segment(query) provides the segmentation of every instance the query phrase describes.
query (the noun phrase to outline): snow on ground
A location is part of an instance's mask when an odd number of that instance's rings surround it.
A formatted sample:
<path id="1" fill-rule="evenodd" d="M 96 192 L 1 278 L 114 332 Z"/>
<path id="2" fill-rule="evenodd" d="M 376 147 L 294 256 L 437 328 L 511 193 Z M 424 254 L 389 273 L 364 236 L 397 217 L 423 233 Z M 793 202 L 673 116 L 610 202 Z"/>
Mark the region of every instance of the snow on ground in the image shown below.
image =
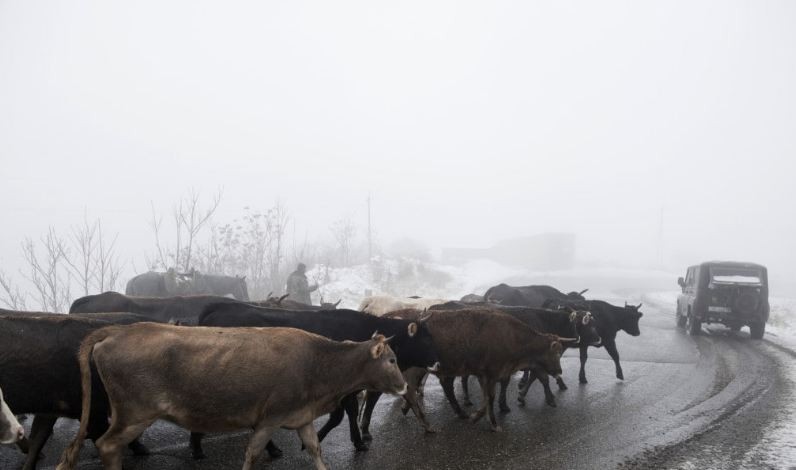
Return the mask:
<path id="1" fill-rule="evenodd" d="M 365 295 L 392 295 L 400 297 L 418 296 L 422 297 L 458 299 L 467 294 L 474 293 L 481 295 L 491 286 L 504 282 L 514 285 L 547 284 L 566 292 L 590 288 L 585 297 L 619 302 L 637 299 L 646 304 L 652 304 L 664 311 L 674 312 L 679 291 L 676 287 L 677 273 L 655 270 L 602 267 L 551 271 L 535 271 L 502 265 L 491 260 L 475 260 L 459 265 L 447 265 L 404 258 L 383 258 L 374 258 L 372 263 L 343 268 L 333 268 L 321 265 L 313 267 L 308 273 L 308 278 L 321 286 L 313 296 L 314 303 L 319 303 L 321 295 L 324 301 L 342 300 L 341 307 L 356 309 Z M 771 312 L 766 338 L 796 352 L 796 299 L 773 296 L 770 300 Z"/>

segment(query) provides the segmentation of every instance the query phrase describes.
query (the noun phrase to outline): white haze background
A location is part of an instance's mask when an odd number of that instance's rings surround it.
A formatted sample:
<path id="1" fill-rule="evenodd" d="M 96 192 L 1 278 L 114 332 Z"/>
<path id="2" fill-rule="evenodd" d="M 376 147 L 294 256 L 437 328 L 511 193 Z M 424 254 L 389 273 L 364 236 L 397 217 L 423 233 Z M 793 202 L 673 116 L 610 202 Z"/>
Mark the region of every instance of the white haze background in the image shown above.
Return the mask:
<path id="1" fill-rule="evenodd" d="M 374 223 L 382 242 L 409 236 L 433 246 L 489 246 L 499 239 L 551 231 L 576 233 L 578 263 L 684 271 L 685 265 L 712 258 L 749 260 L 768 264 L 775 290 L 796 292 L 796 220 L 794 178 L 796 146 L 796 3 L 784 1 L 550 2 L 495 2 L 429 1 L 383 2 L 24 1 L 0 0 L 0 267 L 14 275 L 22 265 L 20 243 L 25 236 L 39 237 L 50 226 L 67 228 L 85 216 L 102 219 L 106 232 L 118 232 L 122 259 L 143 268 L 143 254 L 152 249 L 151 204 L 164 213 L 191 188 L 208 195 L 223 187 L 223 203 L 215 218 L 225 222 L 241 215 L 243 206 L 266 208 L 282 200 L 302 234 L 324 238 L 332 221 L 348 215 L 363 228 L 367 193 L 372 194 Z"/>

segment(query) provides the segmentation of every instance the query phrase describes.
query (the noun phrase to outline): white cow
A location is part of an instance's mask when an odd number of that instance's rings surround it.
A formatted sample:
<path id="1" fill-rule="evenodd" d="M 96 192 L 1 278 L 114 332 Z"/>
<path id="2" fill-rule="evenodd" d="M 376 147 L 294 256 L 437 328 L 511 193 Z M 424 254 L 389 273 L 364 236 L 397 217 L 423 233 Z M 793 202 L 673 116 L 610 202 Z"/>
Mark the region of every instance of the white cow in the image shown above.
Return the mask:
<path id="1" fill-rule="evenodd" d="M 364 298 L 360 305 L 359 310 L 376 316 L 381 316 L 386 313 L 398 310 L 407 309 L 411 309 L 424 310 L 432 306 L 448 302 L 450 300 L 444 299 L 420 298 L 402 298 L 383 295 L 379 296 L 372 296 Z"/>
<path id="2" fill-rule="evenodd" d="M 2 389 L 0 391 L 0 444 L 13 444 L 18 442 L 24 438 L 24 430 L 3 399 Z"/>

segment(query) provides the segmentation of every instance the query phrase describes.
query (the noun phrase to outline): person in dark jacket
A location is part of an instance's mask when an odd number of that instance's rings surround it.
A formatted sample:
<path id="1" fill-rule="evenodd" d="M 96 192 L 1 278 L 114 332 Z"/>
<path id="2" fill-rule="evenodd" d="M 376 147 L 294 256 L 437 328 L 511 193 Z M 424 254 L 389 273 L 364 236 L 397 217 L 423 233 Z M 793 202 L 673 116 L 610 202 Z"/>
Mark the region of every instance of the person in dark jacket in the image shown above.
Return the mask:
<path id="1" fill-rule="evenodd" d="M 289 299 L 311 305 L 312 303 L 310 293 L 318 289 L 318 284 L 309 285 L 305 272 L 306 272 L 306 265 L 303 263 L 299 263 L 296 270 L 292 273 L 289 276 L 286 283 L 286 291 L 289 295 Z"/>

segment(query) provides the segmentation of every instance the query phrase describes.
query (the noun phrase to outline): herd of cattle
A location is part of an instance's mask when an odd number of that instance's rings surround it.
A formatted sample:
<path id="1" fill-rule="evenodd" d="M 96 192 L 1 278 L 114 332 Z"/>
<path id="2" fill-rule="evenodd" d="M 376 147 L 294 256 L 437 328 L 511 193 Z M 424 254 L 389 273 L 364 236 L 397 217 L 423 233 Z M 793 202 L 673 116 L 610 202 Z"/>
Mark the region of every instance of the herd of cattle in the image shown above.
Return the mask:
<path id="1" fill-rule="evenodd" d="M 500 383 L 499 408 L 506 411 L 506 388 L 513 373 L 523 371 L 519 399 L 522 404 L 531 382 L 540 380 L 548 406 L 557 406 L 548 381 L 552 375 L 562 390 L 560 357 L 564 349 L 577 346 L 580 351 L 580 383 L 586 383 L 587 347 L 604 347 L 615 363 L 617 378 L 624 379 L 614 338 L 621 329 L 632 336 L 639 335 L 640 306 L 615 306 L 599 300 L 586 300 L 581 292 L 563 293 L 549 286 L 512 287 L 503 284 L 490 288 L 484 296 L 470 295 L 460 300 L 376 297 L 364 298 L 359 311 L 299 304 L 283 297 L 251 302 L 209 295 L 159 298 L 135 297 L 112 292 L 80 298 L 72 304 L 69 315 L 0 310 L 0 443 L 15 443 L 27 454 L 24 469 L 33 469 L 58 417 L 81 419 L 78 435 L 62 456 L 58 469 L 74 469 L 83 439 L 93 439 L 105 468 L 120 470 L 124 445 L 138 455 L 149 452 L 138 438 L 157 419 L 169 420 L 190 431 L 190 445 L 194 458 L 203 458 L 202 433 L 253 429 L 242 468 L 250 470 L 264 449 L 274 458 L 283 452 L 269 439 L 278 428 L 295 429 L 318 469 L 324 469 L 319 442 L 347 416 L 351 440 L 357 450 L 367 450 L 371 414 L 382 393 L 400 395 L 427 432 L 435 432 L 422 410 L 422 387 L 428 372 L 436 375 L 456 415 L 476 421 L 487 415 L 492 430 L 500 431 L 493 409 L 497 387 Z M 484 396 L 475 414 L 467 415 L 454 394 L 454 378 L 462 377 L 466 405 L 470 404 L 466 378 L 476 376 Z M 13 413 L 35 415 L 27 438 Z M 316 433 L 312 420 L 329 412 L 329 421 Z M 362 391 L 366 392 L 361 413 L 358 400 Z"/>

